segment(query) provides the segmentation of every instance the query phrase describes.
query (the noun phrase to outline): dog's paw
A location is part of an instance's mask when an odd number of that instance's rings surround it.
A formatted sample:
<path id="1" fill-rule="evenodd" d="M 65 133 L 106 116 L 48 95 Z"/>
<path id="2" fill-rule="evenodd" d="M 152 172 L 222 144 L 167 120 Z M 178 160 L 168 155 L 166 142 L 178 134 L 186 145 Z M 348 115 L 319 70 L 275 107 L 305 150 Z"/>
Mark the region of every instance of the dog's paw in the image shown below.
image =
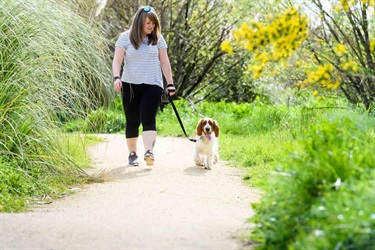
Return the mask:
<path id="1" fill-rule="evenodd" d="M 202 157 L 197 156 L 199 157 L 195 157 L 194 161 L 195 161 L 196 166 L 199 166 L 200 167 L 205 165 L 202 159 L 200 158 Z"/>
<path id="2" fill-rule="evenodd" d="M 216 165 L 219 159 L 217 155 L 215 155 L 213 160 L 213 164 Z"/>
<path id="3" fill-rule="evenodd" d="M 204 167 L 205 169 L 210 170 L 211 170 L 211 166 L 208 165 Z"/>

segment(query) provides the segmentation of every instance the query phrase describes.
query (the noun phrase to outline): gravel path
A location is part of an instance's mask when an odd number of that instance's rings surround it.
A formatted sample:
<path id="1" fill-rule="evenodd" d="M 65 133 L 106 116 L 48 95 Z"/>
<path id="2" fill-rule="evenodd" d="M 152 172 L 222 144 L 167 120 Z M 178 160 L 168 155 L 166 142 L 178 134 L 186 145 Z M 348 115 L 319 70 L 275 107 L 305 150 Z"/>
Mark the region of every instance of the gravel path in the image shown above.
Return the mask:
<path id="1" fill-rule="evenodd" d="M 29 213 L 7 214 L 0 214 L 0 250 L 13 249 L 78 249 L 186 249 L 252 249 L 243 239 L 243 235 L 248 233 L 249 224 L 245 221 L 252 215 L 250 204 L 257 201 L 260 195 L 257 190 L 244 186 L 241 180 L 242 173 L 239 169 L 225 166 L 225 162 L 220 162 L 211 171 L 196 167 L 192 159 L 194 144 L 185 138 L 165 137 L 158 137 L 155 149 L 155 167 L 146 167 L 142 159 L 139 167 L 127 167 L 127 152 L 124 135 L 99 135 L 107 141 L 91 147 L 89 152 L 95 164 L 90 173 L 98 175 L 100 172 L 107 182 L 88 185 L 74 194 L 55 201 L 51 204 L 35 206 Z M 143 156 L 143 148 L 140 137 L 139 146 L 139 154 Z"/>

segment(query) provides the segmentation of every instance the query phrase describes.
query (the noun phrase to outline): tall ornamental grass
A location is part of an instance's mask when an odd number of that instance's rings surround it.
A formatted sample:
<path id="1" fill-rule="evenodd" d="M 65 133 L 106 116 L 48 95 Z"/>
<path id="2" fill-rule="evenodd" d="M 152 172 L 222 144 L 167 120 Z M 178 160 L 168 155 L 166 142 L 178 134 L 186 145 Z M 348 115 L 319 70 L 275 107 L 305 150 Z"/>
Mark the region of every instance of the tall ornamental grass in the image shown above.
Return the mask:
<path id="1" fill-rule="evenodd" d="M 61 123 L 83 115 L 90 109 L 94 109 L 106 103 L 109 97 L 105 84 L 110 76 L 105 40 L 101 38 L 97 28 L 57 2 L 44 0 L 2 0 L 0 7 L 0 179 L 0 211 L 16 211 L 22 208 L 28 201 L 27 197 L 44 196 L 58 193 L 58 189 L 63 188 L 60 184 L 73 182 L 75 177 L 82 173 L 72 153 L 67 150 L 66 137 L 62 135 L 59 128 Z"/>

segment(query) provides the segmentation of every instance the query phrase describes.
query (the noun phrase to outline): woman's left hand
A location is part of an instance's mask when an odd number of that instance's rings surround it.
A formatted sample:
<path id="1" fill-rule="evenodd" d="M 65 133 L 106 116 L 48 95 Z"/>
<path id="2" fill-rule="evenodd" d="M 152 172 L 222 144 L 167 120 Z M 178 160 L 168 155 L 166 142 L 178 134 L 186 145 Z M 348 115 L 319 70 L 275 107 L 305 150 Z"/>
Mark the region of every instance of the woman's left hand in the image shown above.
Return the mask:
<path id="1" fill-rule="evenodd" d="M 167 95 L 168 93 L 170 97 L 171 96 L 175 95 L 176 90 L 174 85 L 172 84 L 168 84 L 166 89 L 167 93 Z"/>

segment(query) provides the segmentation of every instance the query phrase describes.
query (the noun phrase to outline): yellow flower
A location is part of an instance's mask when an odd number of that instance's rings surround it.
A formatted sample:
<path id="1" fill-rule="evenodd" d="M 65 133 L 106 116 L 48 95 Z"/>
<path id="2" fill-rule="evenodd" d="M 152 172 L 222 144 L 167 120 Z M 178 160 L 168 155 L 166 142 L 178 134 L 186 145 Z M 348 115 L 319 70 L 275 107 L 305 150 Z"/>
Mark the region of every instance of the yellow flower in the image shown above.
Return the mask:
<path id="1" fill-rule="evenodd" d="M 340 55 L 342 54 L 346 54 L 348 53 L 344 45 L 340 43 L 339 43 L 334 50 L 335 50 L 336 53 Z"/>
<path id="2" fill-rule="evenodd" d="M 248 67 L 248 71 L 249 70 L 253 72 L 253 76 L 254 78 L 258 78 L 262 75 L 263 71 L 263 66 L 253 65 L 255 66 Z"/>
<path id="3" fill-rule="evenodd" d="M 324 40 L 316 37 L 315 36 L 314 40 L 319 43 L 324 43 Z"/>
<path id="4" fill-rule="evenodd" d="M 333 89 L 338 89 L 339 85 L 340 87 L 340 82 L 339 81 L 335 81 L 337 82 L 333 85 Z"/>
<path id="5" fill-rule="evenodd" d="M 232 53 L 233 55 L 233 48 L 231 46 L 229 41 L 227 40 L 225 41 L 223 41 L 221 45 L 221 49 L 231 55 Z"/>
<path id="6" fill-rule="evenodd" d="M 352 70 L 355 74 L 358 70 L 358 67 L 356 63 L 355 62 L 352 66 Z"/>
<path id="7" fill-rule="evenodd" d="M 346 71 L 347 70 L 351 70 L 353 72 L 357 72 L 358 68 L 358 66 L 356 62 L 352 61 L 349 61 L 343 64 L 341 64 L 342 69 Z"/>
<path id="8" fill-rule="evenodd" d="M 370 50 L 372 53 L 375 52 L 375 41 L 374 40 L 370 42 Z"/>
<path id="9" fill-rule="evenodd" d="M 340 5 L 336 5 L 333 9 L 335 9 L 333 10 L 337 12 L 337 13 L 341 11 L 341 9 Z"/>
<path id="10" fill-rule="evenodd" d="M 316 89 L 313 93 L 314 96 L 318 96 L 319 93 Z"/>
<path id="11" fill-rule="evenodd" d="M 282 60 L 290 57 L 293 52 L 298 49 L 298 48 L 307 37 L 308 33 L 307 16 L 298 14 L 298 9 L 294 8 L 278 15 L 270 20 L 267 25 L 263 25 L 260 23 L 252 20 L 249 24 L 243 23 L 241 27 L 232 32 L 235 40 L 235 44 L 243 46 L 247 50 L 256 54 L 255 63 L 261 65 L 269 63 L 269 62 Z M 222 49 L 227 51 L 227 46 L 225 43 Z"/>
<path id="12" fill-rule="evenodd" d="M 350 7 L 349 8 L 349 3 L 352 1 L 348 0 L 340 0 L 340 2 L 344 10 L 347 12 L 349 11 Z"/>
<path id="13" fill-rule="evenodd" d="M 239 30 L 234 30 L 233 33 L 233 37 L 237 40 L 241 39 L 242 34 L 241 30 L 237 29 Z"/>

